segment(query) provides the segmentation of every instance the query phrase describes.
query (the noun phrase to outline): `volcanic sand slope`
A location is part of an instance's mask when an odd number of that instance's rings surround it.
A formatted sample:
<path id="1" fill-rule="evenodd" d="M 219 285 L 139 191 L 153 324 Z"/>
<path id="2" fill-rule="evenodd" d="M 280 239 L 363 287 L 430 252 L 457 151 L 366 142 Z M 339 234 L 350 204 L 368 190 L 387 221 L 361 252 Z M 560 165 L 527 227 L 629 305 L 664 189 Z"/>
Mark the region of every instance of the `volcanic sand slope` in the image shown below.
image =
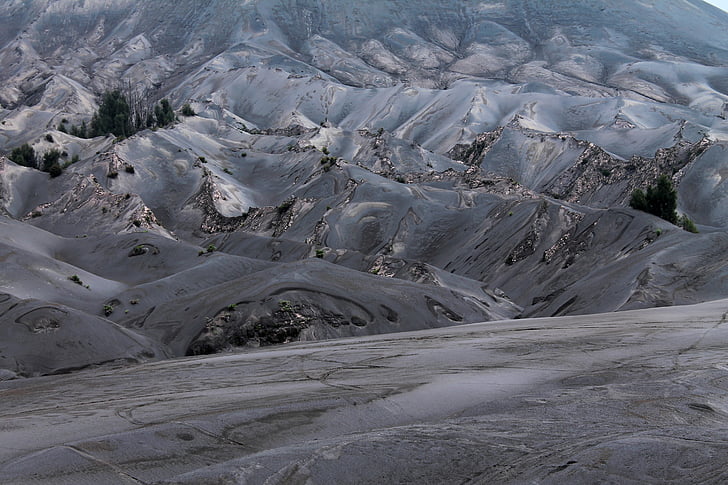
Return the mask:
<path id="1" fill-rule="evenodd" d="M 13 484 L 160 483 L 369 483 L 392 482 L 461 483 L 581 483 L 599 481 L 626 483 L 723 483 L 726 479 L 726 365 L 723 351 L 728 344 L 727 299 L 698 305 L 594 315 L 495 322 L 388 335 L 299 344 L 241 353 L 181 359 L 122 368 L 91 369 L 70 375 L 1 382 L 0 481 Z"/>
<path id="2" fill-rule="evenodd" d="M 28 310 L 41 309 L 45 337 L 69 338 L 80 350 L 68 362 L 61 348 L 52 367 L 31 359 L 34 339 L 5 342 L 3 367 L 13 375 L 36 375 L 120 358 L 140 360 L 307 339 L 363 335 L 515 317 L 579 314 L 706 301 L 727 296 L 725 259 L 728 198 L 724 181 L 728 60 L 727 15 L 698 1 L 504 2 L 373 1 L 364 8 L 354 1 L 130 2 L 32 0 L 0 5 L 0 149 L 5 153 L 27 141 L 40 155 L 53 147 L 79 160 L 54 179 L 0 157 L 1 293 Z M 150 102 L 167 96 L 176 108 L 189 101 L 197 114 L 123 140 L 110 136 L 84 140 L 56 130 L 64 118 L 67 126 L 91 120 L 99 94 L 120 84 L 141 92 Z M 653 183 L 661 172 L 672 176 L 680 195 L 679 210 L 697 222 L 702 234 L 690 234 L 654 217 L 625 208 L 632 189 Z M 11 336 L 26 330 L 10 312 L 0 317 L 0 327 Z M 107 332 L 120 332 L 125 327 L 106 357 Z M 59 315 L 75 315 L 58 328 Z"/>

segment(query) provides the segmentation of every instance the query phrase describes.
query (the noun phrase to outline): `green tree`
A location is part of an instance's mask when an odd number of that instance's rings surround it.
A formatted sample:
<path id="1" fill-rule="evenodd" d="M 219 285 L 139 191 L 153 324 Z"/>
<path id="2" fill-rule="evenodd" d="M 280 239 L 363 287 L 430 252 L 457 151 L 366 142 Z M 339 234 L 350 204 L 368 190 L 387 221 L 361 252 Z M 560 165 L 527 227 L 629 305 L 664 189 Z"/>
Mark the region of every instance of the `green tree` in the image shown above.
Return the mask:
<path id="1" fill-rule="evenodd" d="M 61 155 L 60 151 L 56 149 L 52 149 L 44 153 L 43 157 L 43 161 L 42 170 L 48 172 L 53 165 L 57 165 Z"/>
<path id="2" fill-rule="evenodd" d="M 661 175 L 658 180 L 656 186 L 649 187 L 646 194 L 646 198 L 648 203 L 648 211 L 674 224 L 677 224 L 677 193 L 673 186 L 672 182 L 669 177 L 665 175 Z"/>
<path id="3" fill-rule="evenodd" d="M 630 201 L 630 207 L 644 212 L 648 212 L 648 205 L 647 201 L 646 196 L 643 190 L 639 189 L 635 189 L 632 193 Z"/>
<path id="4" fill-rule="evenodd" d="M 185 103 L 182 107 L 181 111 L 182 115 L 187 116 L 195 116 L 196 114 L 192 107 L 191 107 L 189 103 Z"/>
<path id="5" fill-rule="evenodd" d="M 48 172 L 49 173 L 51 178 L 53 178 L 57 177 L 62 174 L 63 170 L 59 163 L 56 162 L 49 167 Z"/>
<path id="6" fill-rule="evenodd" d="M 155 116 L 156 120 L 158 126 L 162 127 L 174 122 L 175 118 L 175 114 L 168 100 L 166 98 L 161 100 L 159 104 L 155 106 L 154 111 Z"/>
<path id="7" fill-rule="evenodd" d="M 664 174 L 659 177 L 656 185 L 648 187 L 646 193 L 639 189 L 634 190 L 630 199 L 630 206 L 635 209 L 650 213 L 674 224 L 678 224 L 677 205 L 677 193 L 670 178 Z"/>
<path id="8" fill-rule="evenodd" d="M 26 143 L 21 146 L 13 149 L 9 158 L 14 162 L 19 165 L 32 168 L 37 168 L 38 162 L 34 149 L 28 144 Z"/>
<path id="9" fill-rule="evenodd" d="M 91 136 L 101 136 L 111 133 L 119 137 L 125 137 L 129 136 L 135 132 L 134 126 L 132 122 L 129 105 L 126 99 L 119 89 L 110 92 L 106 92 L 104 95 L 98 111 L 93 117 L 91 123 Z"/>

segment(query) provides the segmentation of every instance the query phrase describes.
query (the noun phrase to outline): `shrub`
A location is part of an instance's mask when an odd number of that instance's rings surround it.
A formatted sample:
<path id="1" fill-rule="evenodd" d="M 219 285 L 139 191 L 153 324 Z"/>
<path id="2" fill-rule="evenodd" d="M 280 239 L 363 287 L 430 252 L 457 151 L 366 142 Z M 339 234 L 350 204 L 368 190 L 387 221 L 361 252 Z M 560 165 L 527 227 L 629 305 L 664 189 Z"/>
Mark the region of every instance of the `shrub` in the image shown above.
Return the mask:
<path id="1" fill-rule="evenodd" d="M 656 186 L 649 186 L 646 193 L 639 189 L 634 190 L 630 199 L 630 206 L 635 209 L 650 213 L 676 225 L 679 219 L 676 212 L 677 204 L 677 193 L 669 177 L 665 175 L 661 175 L 658 180 Z"/>
<path id="2" fill-rule="evenodd" d="M 109 316 L 113 313 L 114 309 L 114 307 L 113 306 L 109 304 L 105 304 L 103 307 L 103 311 L 104 315 L 108 317 Z"/>
<path id="3" fill-rule="evenodd" d="M 58 163 L 61 156 L 61 152 L 56 149 L 52 149 L 44 153 L 43 158 L 43 168 L 42 166 L 43 171 L 50 172 L 51 167 L 55 165 L 59 165 Z"/>
<path id="4" fill-rule="evenodd" d="M 49 167 L 48 172 L 51 178 L 54 178 L 59 176 L 63 173 L 63 169 L 58 162 L 55 163 Z"/>
<path id="5" fill-rule="evenodd" d="M 168 100 L 166 98 L 161 100 L 159 104 L 155 106 L 154 110 L 157 126 L 165 126 L 175 121 L 175 114 Z"/>
<path id="6" fill-rule="evenodd" d="M 181 112 L 182 115 L 187 116 L 195 116 L 196 114 L 194 110 L 192 108 L 189 103 L 185 103 L 182 107 Z"/>
<path id="7" fill-rule="evenodd" d="M 11 153 L 9 157 L 12 161 L 19 165 L 32 168 L 36 168 L 38 165 L 38 161 L 34 149 L 26 143 L 18 147 L 14 148 Z"/>
<path id="8" fill-rule="evenodd" d="M 317 249 L 316 252 L 316 257 L 319 258 L 324 258 L 325 253 L 323 249 Z"/>
<path id="9" fill-rule="evenodd" d="M 685 230 L 692 233 L 698 233 L 699 231 L 694 223 L 687 215 L 683 214 L 678 221 L 678 225 Z"/>
<path id="10" fill-rule="evenodd" d="M 71 281 L 79 285 L 83 286 L 83 283 L 79 276 L 75 274 L 67 278 Z"/>
<path id="11" fill-rule="evenodd" d="M 215 245 L 211 244 L 207 247 L 206 253 L 212 253 L 216 251 L 217 249 Z"/>

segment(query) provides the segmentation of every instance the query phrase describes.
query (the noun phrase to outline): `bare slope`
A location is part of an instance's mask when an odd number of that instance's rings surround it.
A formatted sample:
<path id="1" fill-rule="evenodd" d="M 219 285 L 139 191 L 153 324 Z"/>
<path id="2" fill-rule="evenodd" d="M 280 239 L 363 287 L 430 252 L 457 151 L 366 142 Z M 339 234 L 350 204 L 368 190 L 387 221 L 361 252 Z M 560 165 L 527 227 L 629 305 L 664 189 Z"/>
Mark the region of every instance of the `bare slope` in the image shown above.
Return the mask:
<path id="1" fill-rule="evenodd" d="M 497 322 L 391 335 L 292 345 L 275 349 L 154 363 L 120 369 L 96 369 L 70 375 L 0 383 L 2 429 L 0 435 L 0 482 L 17 484 L 166 483 L 173 484 L 339 482 L 508 483 L 576 483 L 613 481 L 623 483 L 718 483 L 726 481 L 725 382 L 726 300 L 701 305 L 596 315 Z"/>
<path id="2" fill-rule="evenodd" d="M 724 182 L 728 64 L 727 15 L 698 1 L 604 2 L 453 2 L 352 1 L 35 1 L 0 4 L 0 151 L 6 154 L 26 141 L 40 154 L 56 147 L 65 163 L 79 157 L 58 179 L 0 157 L 0 249 L 3 259 L 0 292 L 28 307 L 76 315 L 67 325 L 78 330 L 97 320 L 155 352 L 110 349 L 108 359 L 87 348 L 50 369 L 36 366 L 21 338 L 7 342 L 3 367 L 19 375 L 46 373 L 122 357 L 138 360 L 292 341 L 408 330 L 504 318 L 588 313 L 698 302 L 725 297 L 728 189 Z M 151 102 L 167 96 L 176 108 L 189 101 L 198 115 L 121 140 L 112 136 L 82 139 L 57 130 L 64 118 L 67 126 L 90 120 L 102 92 L 122 84 Z M 697 222 L 702 234 L 692 235 L 656 218 L 624 207 L 632 190 L 654 182 L 660 173 L 671 175 L 680 193 L 679 209 Z M 23 330 L 9 312 L 0 321 L 9 334 Z"/>

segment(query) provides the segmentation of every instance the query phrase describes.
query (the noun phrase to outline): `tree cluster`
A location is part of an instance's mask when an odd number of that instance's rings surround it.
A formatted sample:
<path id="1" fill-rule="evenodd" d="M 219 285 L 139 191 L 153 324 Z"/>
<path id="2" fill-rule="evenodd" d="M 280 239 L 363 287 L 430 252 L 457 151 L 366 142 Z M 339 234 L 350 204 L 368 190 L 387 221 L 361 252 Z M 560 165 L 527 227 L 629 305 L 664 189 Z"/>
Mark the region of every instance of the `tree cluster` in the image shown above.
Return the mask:
<path id="1" fill-rule="evenodd" d="M 64 167 L 60 164 L 60 160 L 63 155 L 58 149 L 52 149 L 46 152 L 40 157 L 36 155 L 35 150 L 27 143 L 13 149 L 9 157 L 13 162 L 26 167 L 38 169 L 49 173 L 51 177 L 58 177 L 62 172 Z M 74 155 L 74 161 L 79 159 Z"/>
<path id="2" fill-rule="evenodd" d="M 126 138 L 146 128 L 163 127 L 173 123 L 176 118 L 175 112 L 167 99 L 162 99 L 157 105 L 152 105 L 146 96 L 138 93 L 128 85 L 123 89 L 118 89 L 104 93 L 98 110 L 93 116 L 89 125 L 84 121 L 80 126 L 72 125 L 68 129 L 65 125 L 65 120 L 59 124 L 58 130 L 82 138 L 89 138 L 111 134 L 121 138 Z M 196 114 L 187 103 L 183 112 L 187 117 Z"/>
<path id="3" fill-rule="evenodd" d="M 678 216 L 677 211 L 677 192 L 674 187 L 670 178 L 664 174 L 659 177 L 656 185 L 648 187 L 646 192 L 641 189 L 636 189 L 632 192 L 630 200 L 630 206 L 635 209 L 655 215 L 673 224 L 678 225 L 687 231 L 697 233 L 698 231 L 694 223 L 686 215 Z"/>

